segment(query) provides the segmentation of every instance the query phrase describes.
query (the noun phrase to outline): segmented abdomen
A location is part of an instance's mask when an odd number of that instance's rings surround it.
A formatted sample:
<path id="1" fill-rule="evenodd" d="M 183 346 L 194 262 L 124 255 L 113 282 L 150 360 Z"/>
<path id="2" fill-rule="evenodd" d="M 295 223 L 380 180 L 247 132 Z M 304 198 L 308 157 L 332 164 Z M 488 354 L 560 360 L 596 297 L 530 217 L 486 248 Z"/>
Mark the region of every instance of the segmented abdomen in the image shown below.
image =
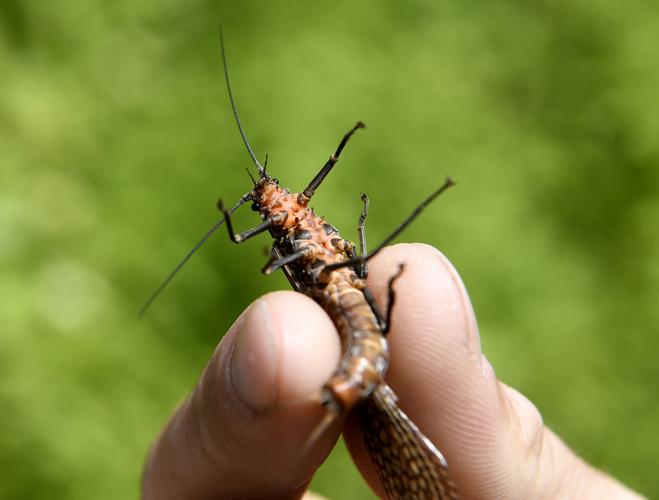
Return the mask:
<path id="1" fill-rule="evenodd" d="M 384 375 L 388 366 L 388 344 L 381 332 L 374 315 L 362 292 L 359 288 L 364 286 L 362 279 L 355 283 L 356 276 L 350 271 L 340 270 L 332 272 L 329 283 L 323 290 L 314 292 L 315 298 L 329 314 L 337 328 L 341 337 L 343 356 L 334 374 L 325 386 L 334 396 L 341 406 L 341 411 L 348 411 L 356 404 L 371 395 L 377 385 L 383 383 Z"/>

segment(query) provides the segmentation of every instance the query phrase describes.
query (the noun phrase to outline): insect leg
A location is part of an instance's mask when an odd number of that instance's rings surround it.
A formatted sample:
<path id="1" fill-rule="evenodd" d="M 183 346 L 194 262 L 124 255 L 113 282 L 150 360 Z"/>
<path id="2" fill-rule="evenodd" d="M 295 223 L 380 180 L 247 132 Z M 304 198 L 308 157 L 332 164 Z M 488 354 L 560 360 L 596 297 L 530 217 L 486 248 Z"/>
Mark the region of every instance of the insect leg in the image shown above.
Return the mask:
<path id="1" fill-rule="evenodd" d="M 366 193 L 362 193 L 361 198 L 363 202 L 363 208 L 359 218 L 358 226 L 357 228 L 359 237 L 360 249 L 360 255 L 366 255 L 366 241 L 364 224 L 368 213 L 369 203 L 369 199 Z M 367 278 L 368 272 L 366 261 L 362 261 L 359 265 L 356 266 L 356 271 L 359 277 L 363 279 Z"/>
<path id="2" fill-rule="evenodd" d="M 242 233 L 236 234 L 234 232 L 229 213 L 226 209 L 221 198 L 218 203 L 218 207 L 223 213 L 230 239 L 235 243 L 240 243 L 269 229 L 273 224 L 273 219 L 269 218 L 257 226 Z"/>
<path id="3" fill-rule="evenodd" d="M 383 329 L 382 333 L 385 335 L 389 332 L 392 323 L 391 318 L 393 308 L 395 301 L 395 292 L 393 286 L 395 282 L 401 275 L 404 270 L 404 264 L 400 263 L 398 271 L 389 279 L 388 284 L 388 299 L 386 315 L 386 325 Z"/>
<path id="4" fill-rule="evenodd" d="M 299 277 L 289 268 L 291 267 L 285 265 L 282 269 L 286 277 L 289 281 L 294 289 L 295 290 L 300 292 L 304 290 L 304 285 L 300 282 Z M 279 246 L 281 242 L 276 240 L 271 252 L 271 259 L 268 263 L 272 262 L 278 259 L 281 259 L 285 253 Z"/>
<path id="5" fill-rule="evenodd" d="M 438 196 L 454 184 L 453 180 L 449 177 L 440 188 L 435 191 L 419 204 L 409 216 L 379 245 L 376 248 L 373 252 L 369 254 L 351 258 L 341 262 L 326 265 L 321 269 L 324 274 L 340 268 L 352 266 L 362 263 L 369 260 L 376 255 L 387 245 L 393 240 L 416 219 L 421 212 Z"/>
<path id="6" fill-rule="evenodd" d="M 372 293 L 367 286 L 363 291 L 364 296 L 367 302 L 376 318 L 377 321 L 380 328 L 383 333 L 387 328 L 387 320 L 382 312 L 379 307 Z"/>
<path id="7" fill-rule="evenodd" d="M 305 189 L 302 194 L 306 198 L 307 202 L 313 195 L 316 190 L 337 162 L 341 153 L 349 139 L 356 130 L 365 127 L 364 123 L 360 121 L 347 133 L 343 137 L 337 149 L 333 155 L 332 154 L 325 164 Z"/>
<path id="8" fill-rule="evenodd" d="M 268 275 L 279 268 L 307 255 L 309 251 L 305 250 L 302 250 L 295 253 L 289 255 L 285 257 L 278 259 L 272 258 L 261 271 L 265 274 Z"/>
<path id="9" fill-rule="evenodd" d="M 391 325 L 391 317 L 393 308 L 395 301 L 395 292 L 393 286 L 395 282 L 400 276 L 404 269 L 404 264 L 399 264 L 399 270 L 389 279 L 387 288 L 388 292 L 386 315 L 382 313 L 369 288 L 364 288 L 363 293 L 365 298 L 376 318 L 383 335 L 385 335 L 389 332 Z"/>

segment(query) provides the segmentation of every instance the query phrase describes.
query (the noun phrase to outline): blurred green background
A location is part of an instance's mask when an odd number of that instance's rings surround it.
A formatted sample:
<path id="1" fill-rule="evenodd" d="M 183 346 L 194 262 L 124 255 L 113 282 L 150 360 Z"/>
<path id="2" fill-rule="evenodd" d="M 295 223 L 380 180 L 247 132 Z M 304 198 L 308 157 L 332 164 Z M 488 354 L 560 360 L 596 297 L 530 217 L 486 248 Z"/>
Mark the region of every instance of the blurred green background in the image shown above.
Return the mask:
<path id="1" fill-rule="evenodd" d="M 303 188 L 333 150 L 344 131 L 359 119 L 367 123 L 313 201 L 316 208 L 352 239 L 360 207 L 359 192 L 370 194 L 369 241 L 376 243 L 448 173 L 459 182 L 399 239 L 431 243 L 448 255 L 463 275 L 479 318 L 483 347 L 501 379 L 525 393 L 540 409 L 547 423 L 586 459 L 648 495 L 659 495 L 659 403 L 657 398 L 659 331 L 659 5 L 649 1 L 482 1 L 250 2 L 175 1 L 51 2 L 1 0 L 0 13 L 0 498 L 122 499 L 136 497 L 144 454 L 176 403 L 188 392 L 220 337 L 245 306 L 264 292 L 289 287 L 282 276 L 261 276 L 267 236 L 239 247 L 229 243 L 224 233 L 210 239 L 142 320 L 135 315 L 152 290 L 218 216 L 214 204 L 220 196 L 233 201 L 249 188 L 249 161 L 233 122 L 223 82 L 217 28 L 223 22 L 236 97 L 245 128 L 260 158 L 269 152 L 271 172 L 290 188 Z M 363 498 L 369 495 L 341 446 L 314 479 L 314 490 L 334 498 Z M 254 213 L 247 209 L 235 221 L 240 228 L 254 225 Z"/>

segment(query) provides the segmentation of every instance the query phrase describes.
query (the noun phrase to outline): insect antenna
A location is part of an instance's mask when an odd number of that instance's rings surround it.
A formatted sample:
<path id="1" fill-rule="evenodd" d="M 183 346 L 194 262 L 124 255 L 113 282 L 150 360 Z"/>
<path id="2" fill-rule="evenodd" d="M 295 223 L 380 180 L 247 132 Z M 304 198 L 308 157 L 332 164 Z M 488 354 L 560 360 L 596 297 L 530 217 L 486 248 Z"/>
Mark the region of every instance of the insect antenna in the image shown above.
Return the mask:
<path id="1" fill-rule="evenodd" d="M 170 273 L 152 294 L 139 311 L 138 317 L 142 316 L 150 306 L 163 291 L 175 276 L 191 257 L 210 237 L 225 221 L 225 217 L 224 216 L 213 224 L 203 237 L 199 240 Z M 241 197 L 237 203 L 227 212 L 231 214 L 247 201 L 251 199 L 250 192 Z"/>
<path id="2" fill-rule="evenodd" d="M 227 89 L 234 117 L 243 141 L 250 155 L 252 160 L 259 172 L 259 176 L 262 178 L 266 176 L 264 167 L 260 164 L 255 155 L 243 130 L 234 99 L 230 82 L 227 60 L 225 52 L 225 47 L 222 27 L 220 24 L 219 31 L 224 72 Z"/>
<path id="3" fill-rule="evenodd" d="M 247 167 L 246 169 L 245 169 L 248 174 L 248 175 L 252 181 L 252 182 L 255 188 L 257 185 L 256 181 L 252 174 Z"/>

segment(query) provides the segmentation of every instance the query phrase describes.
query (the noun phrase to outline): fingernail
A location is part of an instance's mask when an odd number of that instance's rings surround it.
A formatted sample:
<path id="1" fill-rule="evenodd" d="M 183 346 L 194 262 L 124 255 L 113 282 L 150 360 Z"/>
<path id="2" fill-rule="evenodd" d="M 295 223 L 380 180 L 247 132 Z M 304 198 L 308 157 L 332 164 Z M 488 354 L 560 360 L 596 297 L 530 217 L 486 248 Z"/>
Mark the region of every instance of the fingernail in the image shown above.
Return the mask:
<path id="1" fill-rule="evenodd" d="M 236 339 L 231 361 L 231 376 L 233 388 L 240 399 L 254 411 L 262 411 L 273 405 L 277 396 L 277 385 L 276 381 L 277 359 L 276 333 L 274 327 L 274 323 L 267 304 L 265 300 L 258 300 L 244 313 L 244 317 L 238 328 Z"/>

